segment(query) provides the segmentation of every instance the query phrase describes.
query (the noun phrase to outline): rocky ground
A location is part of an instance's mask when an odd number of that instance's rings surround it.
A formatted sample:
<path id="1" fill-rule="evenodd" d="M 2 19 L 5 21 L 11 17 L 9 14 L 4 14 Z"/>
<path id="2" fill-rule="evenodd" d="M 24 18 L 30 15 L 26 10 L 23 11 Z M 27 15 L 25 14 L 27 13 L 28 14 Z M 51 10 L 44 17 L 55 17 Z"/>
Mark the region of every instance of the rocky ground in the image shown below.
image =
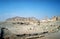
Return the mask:
<path id="1" fill-rule="evenodd" d="M 0 37 L 3 37 L 5 39 L 60 39 L 59 35 L 60 37 L 60 21 L 48 22 L 44 23 L 40 23 L 40 25 L 27 24 L 23 23 L 18 23 L 12 22 L 8 22 L 4 21 L 6 22 L 0 22 Z"/>

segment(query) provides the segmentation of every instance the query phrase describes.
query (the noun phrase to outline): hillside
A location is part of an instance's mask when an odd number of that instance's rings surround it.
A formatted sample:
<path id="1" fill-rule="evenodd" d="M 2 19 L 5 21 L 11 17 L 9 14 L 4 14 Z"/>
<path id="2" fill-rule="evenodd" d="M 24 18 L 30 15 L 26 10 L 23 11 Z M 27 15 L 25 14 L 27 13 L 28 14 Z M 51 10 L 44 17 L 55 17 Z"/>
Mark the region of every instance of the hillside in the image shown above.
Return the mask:
<path id="1" fill-rule="evenodd" d="M 46 32 L 46 34 L 50 33 L 54 33 L 53 32 L 55 33 L 59 31 L 60 31 L 60 21 L 53 21 L 49 22 L 51 21 L 45 22 L 39 22 L 41 21 L 35 18 L 31 18 L 17 17 L 12 17 L 14 18 L 9 18 L 5 21 L 4 22 L 0 22 L 0 31 L 3 29 L 4 33 L 4 38 L 13 36 L 14 37 L 18 37 L 18 36 L 22 37 L 20 36 L 28 38 L 38 37 L 41 36 L 39 37 L 43 36 L 44 37 Z M 0 33 L 1 33 L 2 32 L 0 32 Z"/>

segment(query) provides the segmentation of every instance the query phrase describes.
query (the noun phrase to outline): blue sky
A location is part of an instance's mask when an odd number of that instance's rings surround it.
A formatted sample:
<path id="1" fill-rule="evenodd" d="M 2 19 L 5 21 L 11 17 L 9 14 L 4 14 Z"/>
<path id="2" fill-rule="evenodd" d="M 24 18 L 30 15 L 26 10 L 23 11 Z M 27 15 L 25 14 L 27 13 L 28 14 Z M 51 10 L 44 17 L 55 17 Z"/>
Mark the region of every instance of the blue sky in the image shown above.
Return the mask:
<path id="1" fill-rule="evenodd" d="M 45 0 L 47 1 L 35 0 L 36 1 L 32 0 L 25 0 L 23 1 L 19 0 L 21 1 L 14 0 L 16 1 L 10 0 L 12 1 L 6 1 L 8 0 L 2 1 L 0 0 L 0 20 L 4 20 L 10 17 L 18 16 L 25 17 L 35 17 L 39 19 L 40 18 L 44 18 L 46 16 L 50 17 L 55 16 L 60 16 L 60 1 L 56 0 L 55 1 L 53 0 L 54 1 L 50 0 L 51 1 Z"/>

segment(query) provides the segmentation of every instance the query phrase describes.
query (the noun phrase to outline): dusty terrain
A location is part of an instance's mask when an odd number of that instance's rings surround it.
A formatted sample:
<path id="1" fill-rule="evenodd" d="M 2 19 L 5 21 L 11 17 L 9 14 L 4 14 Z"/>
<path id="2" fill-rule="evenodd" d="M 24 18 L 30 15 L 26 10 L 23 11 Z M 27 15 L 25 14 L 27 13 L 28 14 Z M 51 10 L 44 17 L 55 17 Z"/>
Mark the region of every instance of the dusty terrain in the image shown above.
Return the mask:
<path id="1" fill-rule="evenodd" d="M 0 22 L 0 37 L 4 38 L 5 39 L 60 39 L 59 35 L 60 37 L 60 21 L 53 21 L 43 22 L 39 22 L 41 21 L 34 18 L 30 18 L 26 19 L 28 18 L 15 17 L 14 18 L 10 18 L 3 22 Z"/>

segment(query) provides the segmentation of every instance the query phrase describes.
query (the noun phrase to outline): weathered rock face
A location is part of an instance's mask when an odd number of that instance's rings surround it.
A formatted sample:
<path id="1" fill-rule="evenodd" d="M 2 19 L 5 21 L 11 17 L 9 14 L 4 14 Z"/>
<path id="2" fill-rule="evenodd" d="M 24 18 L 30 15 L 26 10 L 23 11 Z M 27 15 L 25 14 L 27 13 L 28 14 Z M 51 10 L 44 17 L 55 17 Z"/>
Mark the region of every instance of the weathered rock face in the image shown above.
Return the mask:
<path id="1" fill-rule="evenodd" d="M 51 32 L 57 27 L 60 25 L 56 23 L 60 23 L 60 22 L 54 22 L 42 23 L 38 22 L 40 21 L 35 18 L 30 18 L 18 17 L 12 17 L 14 18 L 7 19 L 5 24 L 1 25 L 0 26 L 5 26 L 3 27 L 8 28 L 8 31 L 9 29 L 12 33 L 19 34 L 27 34 L 36 33 L 47 32 L 45 31 Z M 38 23 L 40 23 L 40 24 L 39 26 Z"/>
<path id="2" fill-rule="evenodd" d="M 54 16 L 54 18 L 53 16 L 51 20 L 53 21 L 57 21 L 58 19 L 58 17 Z"/>
<path id="3" fill-rule="evenodd" d="M 46 22 L 39 23 L 41 22 L 35 18 L 30 18 L 18 17 L 15 17 L 7 19 L 5 22 L 0 23 L 0 30 L 1 28 L 5 28 L 4 31 L 4 37 L 8 37 L 9 36 L 10 37 L 14 35 L 21 36 L 23 36 L 28 35 L 26 36 L 27 38 L 29 34 L 29 36 L 32 35 L 40 35 L 44 34 L 45 33 L 55 32 L 60 30 L 60 21 L 56 21 Z M 55 21 L 55 18 L 54 19 Z M 39 24 L 40 24 L 40 25 L 39 26 Z M 41 33 L 42 33 L 42 34 L 41 34 Z"/>
<path id="4" fill-rule="evenodd" d="M 59 22 L 60 20 L 60 15 L 58 18 Z"/>
<path id="5" fill-rule="evenodd" d="M 8 22 L 12 22 L 17 23 L 21 23 L 24 24 L 22 23 L 27 24 L 39 25 L 40 23 L 40 21 L 33 17 L 29 18 L 19 17 L 12 17 L 14 18 L 10 18 L 5 21 Z"/>

